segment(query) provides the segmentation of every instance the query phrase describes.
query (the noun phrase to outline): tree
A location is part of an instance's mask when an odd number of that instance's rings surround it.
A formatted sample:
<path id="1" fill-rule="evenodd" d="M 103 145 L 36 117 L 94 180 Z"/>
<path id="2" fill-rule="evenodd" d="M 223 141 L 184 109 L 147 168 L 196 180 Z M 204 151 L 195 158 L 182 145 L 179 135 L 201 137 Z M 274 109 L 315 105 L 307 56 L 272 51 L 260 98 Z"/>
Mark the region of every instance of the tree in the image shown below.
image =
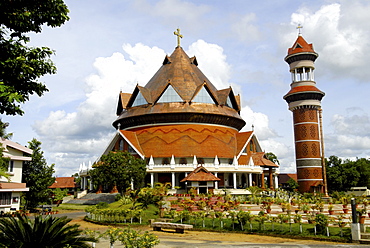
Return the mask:
<path id="1" fill-rule="evenodd" d="M 132 181 L 135 188 L 141 188 L 146 174 L 146 168 L 145 161 L 141 159 L 136 158 L 126 151 L 114 151 L 102 156 L 99 162 L 93 165 L 94 169 L 89 171 L 92 181 L 96 185 L 105 185 L 112 189 L 115 185 L 121 193 L 131 186 Z"/>
<path id="2" fill-rule="evenodd" d="M 289 178 L 288 182 L 287 180 L 288 189 L 289 191 L 293 191 L 299 187 L 299 186 L 298 182 L 293 179 L 294 178 Z"/>
<path id="3" fill-rule="evenodd" d="M 65 23 L 69 18 L 67 15 L 69 11 L 63 0 L 18 0 L 14 1 L 6 0 L 0 0 L 0 7 L 0 72 L 0 113 L 10 115 L 21 115 L 24 113 L 21 108 L 20 104 L 28 100 L 30 95 L 35 94 L 42 96 L 44 92 L 48 91 L 46 86 L 38 80 L 43 75 L 56 73 L 56 67 L 50 59 L 50 56 L 54 53 L 49 47 L 27 47 L 26 45 L 31 39 L 24 33 L 33 32 L 40 33 L 44 24 L 50 27 L 58 27 Z"/>
<path id="4" fill-rule="evenodd" d="M 277 157 L 274 153 L 270 152 L 266 153 L 265 154 L 266 158 L 276 164 L 280 165 L 280 163 Z"/>
<path id="5" fill-rule="evenodd" d="M 335 189 L 335 191 L 346 191 L 353 187 L 358 187 L 363 186 L 370 187 L 370 160 L 365 158 L 358 158 L 354 161 L 348 160 L 348 159 L 344 161 L 336 156 L 330 156 L 329 159 L 326 159 L 326 165 L 328 188 L 331 189 Z"/>
<path id="6" fill-rule="evenodd" d="M 9 164 L 10 159 L 6 157 L 3 156 L 3 152 L 4 148 L 2 147 L 0 147 L 0 178 L 3 177 L 10 181 L 10 176 L 7 172 Z M 9 123 L 5 122 L 6 123 L 2 122 L 1 117 L 0 120 L 0 138 L 5 139 L 9 139 L 12 137 L 13 133 L 8 133 L 7 134 L 6 129 L 9 125 Z"/>
<path id="7" fill-rule="evenodd" d="M 22 181 L 26 184 L 29 189 L 29 192 L 24 192 L 25 202 L 25 209 L 32 209 L 36 207 L 41 203 L 45 202 L 49 200 L 50 192 L 49 186 L 55 182 L 55 178 L 52 176 L 54 172 L 54 164 L 48 166 L 41 149 L 41 142 L 34 138 L 29 142 L 29 148 L 33 150 L 32 156 L 32 161 L 25 161 L 23 168 Z"/>
<path id="8" fill-rule="evenodd" d="M 41 215 L 37 216 L 32 220 L 26 216 L 19 216 L 16 217 L 0 218 L 0 247 L 9 248 L 24 248 L 28 247 L 49 248 L 58 248 L 73 247 L 77 248 L 86 247 L 86 248 L 91 246 L 86 242 L 95 242 L 96 240 L 91 237 L 82 236 L 83 231 L 79 229 L 79 224 L 67 225 L 71 220 L 65 216 L 60 218 L 49 215 L 44 218 Z"/>

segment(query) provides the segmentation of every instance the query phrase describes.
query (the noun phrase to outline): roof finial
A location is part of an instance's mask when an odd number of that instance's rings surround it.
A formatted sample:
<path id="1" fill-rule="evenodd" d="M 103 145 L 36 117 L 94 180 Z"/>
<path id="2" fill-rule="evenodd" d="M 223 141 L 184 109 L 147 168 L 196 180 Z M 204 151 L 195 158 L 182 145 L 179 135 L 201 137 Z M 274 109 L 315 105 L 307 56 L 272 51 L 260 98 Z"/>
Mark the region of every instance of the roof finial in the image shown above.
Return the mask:
<path id="1" fill-rule="evenodd" d="M 180 47 L 180 38 L 183 38 L 183 35 L 180 34 L 180 30 L 181 29 L 177 28 L 177 31 L 173 32 L 175 33 L 173 34 L 177 36 L 177 47 Z"/>
<path id="2" fill-rule="evenodd" d="M 301 36 L 302 34 L 301 33 L 301 29 L 304 27 L 300 25 L 302 24 L 297 24 L 299 25 L 295 28 L 299 30 L 299 31 L 298 35 Z"/>

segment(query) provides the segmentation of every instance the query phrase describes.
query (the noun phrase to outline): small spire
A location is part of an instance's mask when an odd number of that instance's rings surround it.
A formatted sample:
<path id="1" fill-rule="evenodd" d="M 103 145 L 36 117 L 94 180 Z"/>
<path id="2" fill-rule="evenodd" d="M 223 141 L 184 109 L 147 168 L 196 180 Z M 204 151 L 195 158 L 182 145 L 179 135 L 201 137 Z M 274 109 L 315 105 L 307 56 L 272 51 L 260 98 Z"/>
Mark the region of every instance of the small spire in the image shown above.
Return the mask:
<path id="1" fill-rule="evenodd" d="M 174 35 L 178 36 L 177 37 L 177 47 L 180 47 L 180 38 L 183 38 L 183 35 L 180 34 L 180 30 L 181 29 L 177 28 L 177 31 L 174 31 Z"/>
<path id="2" fill-rule="evenodd" d="M 301 29 L 304 27 L 300 24 L 297 24 L 299 25 L 295 28 L 299 30 L 299 31 L 298 35 L 301 36 L 302 34 L 301 33 Z"/>
<path id="3" fill-rule="evenodd" d="M 254 125 L 252 123 L 252 127 L 251 125 L 252 128 L 252 131 L 254 131 Z"/>

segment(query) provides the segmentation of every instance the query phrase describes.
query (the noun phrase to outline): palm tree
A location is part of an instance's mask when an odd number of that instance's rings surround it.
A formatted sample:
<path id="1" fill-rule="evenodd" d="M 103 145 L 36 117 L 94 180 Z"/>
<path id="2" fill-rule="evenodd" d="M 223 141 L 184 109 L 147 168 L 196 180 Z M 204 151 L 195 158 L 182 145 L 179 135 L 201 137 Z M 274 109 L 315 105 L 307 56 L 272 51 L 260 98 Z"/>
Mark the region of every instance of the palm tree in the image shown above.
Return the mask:
<path id="1" fill-rule="evenodd" d="M 0 219 L 0 247 L 13 248 L 24 248 L 28 247 L 49 248 L 80 247 L 78 248 L 91 247 L 87 242 L 95 242 L 96 240 L 92 237 L 83 236 L 83 230 L 80 230 L 78 224 L 71 225 L 67 225 L 71 220 L 64 216 L 59 218 L 57 217 L 48 216 L 44 218 L 41 216 L 36 216 L 34 220 L 32 220 L 26 216 L 19 216 L 15 217 L 3 218 Z"/>

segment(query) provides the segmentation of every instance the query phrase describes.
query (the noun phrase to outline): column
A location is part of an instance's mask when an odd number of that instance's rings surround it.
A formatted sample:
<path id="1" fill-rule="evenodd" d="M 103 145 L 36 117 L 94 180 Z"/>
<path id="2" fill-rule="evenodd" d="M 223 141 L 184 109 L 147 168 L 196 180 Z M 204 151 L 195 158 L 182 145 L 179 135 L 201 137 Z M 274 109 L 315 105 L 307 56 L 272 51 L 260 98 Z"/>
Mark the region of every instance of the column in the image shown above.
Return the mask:
<path id="1" fill-rule="evenodd" d="M 273 184 L 273 180 L 272 167 L 270 167 L 269 170 L 269 187 L 270 189 L 274 189 Z"/>
<path id="2" fill-rule="evenodd" d="M 276 190 L 278 187 L 278 177 L 279 176 L 275 175 L 274 176 L 275 185 L 274 186 Z"/>
<path id="3" fill-rule="evenodd" d="M 174 189 L 175 185 L 175 172 L 171 172 L 172 176 L 172 180 L 171 182 L 172 186 L 172 189 Z"/>
<path id="4" fill-rule="evenodd" d="M 236 176 L 236 172 L 234 172 L 233 175 L 233 186 L 235 190 L 237 187 Z"/>
<path id="5" fill-rule="evenodd" d="M 187 188 L 187 186 L 188 182 L 186 180 L 185 184 L 185 188 Z M 188 175 L 188 172 L 185 172 L 185 177 L 189 176 Z"/>
<path id="6" fill-rule="evenodd" d="M 218 181 L 215 181 L 215 189 L 218 189 Z M 218 173 L 219 172 L 215 172 L 214 174 L 216 178 L 218 174 Z"/>
<path id="7" fill-rule="evenodd" d="M 265 188 L 264 181 L 264 172 L 262 171 L 260 179 L 261 181 L 261 188 L 264 189 Z"/>
<path id="8" fill-rule="evenodd" d="M 249 173 L 248 176 L 249 176 L 248 181 L 249 187 L 253 186 L 252 185 L 252 173 Z"/>
<path id="9" fill-rule="evenodd" d="M 151 186 L 153 189 L 154 185 L 154 173 L 151 172 L 150 175 L 150 180 Z"/>

